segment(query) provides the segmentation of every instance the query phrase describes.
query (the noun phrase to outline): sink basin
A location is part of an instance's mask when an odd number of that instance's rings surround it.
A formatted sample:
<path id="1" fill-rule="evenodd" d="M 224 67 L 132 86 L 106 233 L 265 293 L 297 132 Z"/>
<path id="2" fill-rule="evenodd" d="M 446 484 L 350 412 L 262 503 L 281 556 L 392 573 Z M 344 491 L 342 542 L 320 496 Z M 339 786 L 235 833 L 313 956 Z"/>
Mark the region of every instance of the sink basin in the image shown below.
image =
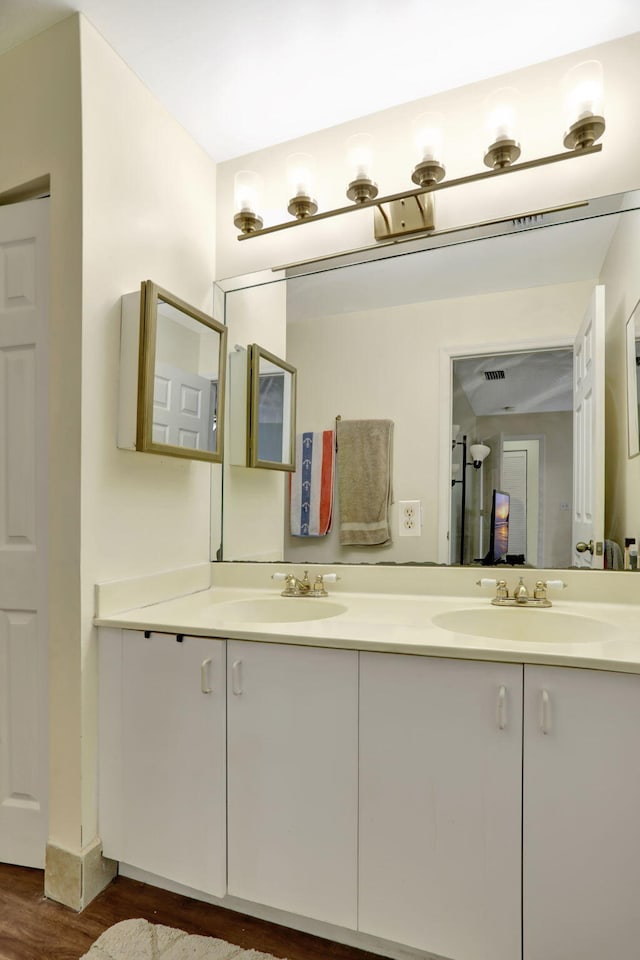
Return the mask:
<path id="1" fill-rule="evenodd" d="M 605 622 L 577 615 L 558 612 L 548 609 L 539 609 L 506 607 L 502 608 L 493 606 L 485 609 L 465 609 L 445 612 L 434 616 L 432 620 L 433 625 L 452 632 L 474 636 L 510 641 L 568 643 L 602 642 L 613 637 L 616 628 Z"/>
<path id="2" fill-rule="evenodd" d="M 273 597 L 231 601 L 219 605 L 213 609 L 226 623 L 283 622 L 292 622 L 315 621 L 335 617 L 345 612 L 346 607 L 341 604 L 325 600 L 325 598 L 285 598 L 277 596 Z"/>

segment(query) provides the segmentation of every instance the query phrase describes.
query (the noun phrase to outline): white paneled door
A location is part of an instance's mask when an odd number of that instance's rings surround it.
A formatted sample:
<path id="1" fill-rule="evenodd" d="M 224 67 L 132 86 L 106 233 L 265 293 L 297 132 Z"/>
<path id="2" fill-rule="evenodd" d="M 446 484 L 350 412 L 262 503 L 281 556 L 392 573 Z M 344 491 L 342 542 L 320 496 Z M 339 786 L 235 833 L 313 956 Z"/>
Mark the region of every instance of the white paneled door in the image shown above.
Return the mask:
<path id="1" fill-rule="evenodd" d="M 44 867 L 47 824 L 47 698 L 44 535 L 46 527 L 46 366 L 44 351 L 48 313 L 48 199 L 0 207 L 0 861 L 35 867 Z"/>
<path id="2" fill-rule="evenodd" d="M 604 515 L 604 384 L 605 314 L 605 287 L 600 285 L 595 288 L 574 344 L 574 409 L 573 464 L 574 490 L 572 536 L 574 565 L 603 569 Z"/>

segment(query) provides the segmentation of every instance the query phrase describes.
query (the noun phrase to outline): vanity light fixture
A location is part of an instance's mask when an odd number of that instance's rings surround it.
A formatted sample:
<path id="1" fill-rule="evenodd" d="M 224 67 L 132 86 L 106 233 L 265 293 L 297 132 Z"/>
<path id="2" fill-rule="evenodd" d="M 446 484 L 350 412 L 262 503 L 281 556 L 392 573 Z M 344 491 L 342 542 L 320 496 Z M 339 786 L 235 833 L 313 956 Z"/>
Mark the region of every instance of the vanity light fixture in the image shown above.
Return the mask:
<path id="1" fill-rule="evenodd" d="M 574 65 L 561 82 L 567 125 L 563 141 L 565 152 L 520 162 L 521 148 L 518 136 L 517 90 L 506 87 L 496 90 L 485 102 L 488 143 L 483 160 L 488 170 L 448 180 L 444 163 L 444 119 L 441 114 L 427 113 L 420 115 L 414 123 L 414 138 L 418 156 L 410 177 L 418 188 L 402 192 L 378 197 L 378 186 L 372 178 L 372 143 L 370 135 L 360 133 L 348 139 L 347 148 L 350 176 L 346 192 L 350 205 L 319 212 L 314 183 L 315 175 L 313 158 L 308 154 L 296 153 L 287 158 L 287 176 L 289 184 L 288 212 L 296 219 L 265 227 L 254 206 L 236 191 L 235 225 L 240 231 L 238 239 L 243 240 L 371 207 L 375 213 L 375 240 L 385 241 L 400 236 L 434 232 L 433 195 L 437 191 L 526 170 L 601 151 L 602 145 L 597 142 L 605 131 L 602 103 L 602 66 L 598 61 L 592 60 Z"/>
<path id="2" fill-rule="evenodd" d="M 315 185 L 315 163 L 313 157 L 307 153 L 294 153 L 287 158 L 286 167 L 286 172 L 290 198 L 287 211 L 299 221 L 314 215 L 318 209 L 317 201 L 313 197 Z"/>

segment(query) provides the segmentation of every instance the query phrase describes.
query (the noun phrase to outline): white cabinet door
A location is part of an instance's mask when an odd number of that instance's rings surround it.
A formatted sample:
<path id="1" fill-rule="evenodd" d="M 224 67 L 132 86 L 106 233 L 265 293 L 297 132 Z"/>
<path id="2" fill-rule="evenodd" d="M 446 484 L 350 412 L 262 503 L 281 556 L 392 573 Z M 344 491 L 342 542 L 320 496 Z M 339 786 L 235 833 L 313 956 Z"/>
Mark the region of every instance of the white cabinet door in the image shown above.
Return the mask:
<path id="1" fill-rule="evenodd" d="M 228 894 L 345 927 L 356 928 L 357 890 L 357 734 L 358 658 L 357 652 L 228 640 Z"/>
<path id="2" fill-rule="evenodd" d="M 522 666 L 363 652 L 360 657 L 360 818 L 359 841 L 359 930 L 456 960 L 516 960 L 521 954 L 521 788 Z"/>
<path id="3" fill-rule="evenodd" d="M 640 766 L 638 754 L 640 739 L 640 676 L 565 668 L 526 666 L 525 671 L 523 907 L 524 960 L 595 960 L 638 957 L 640 949 Z"/>
<path id="4" fill-rule="evenodd" d="M 105 855 L 204 892 L 223 897 L 226 891 L 226 818 L 225 641 L 186 636 L 179 642 L 174 635 L 109 630 L 101 631 L 100 646 L 100 780 L 100 828 Z"/>

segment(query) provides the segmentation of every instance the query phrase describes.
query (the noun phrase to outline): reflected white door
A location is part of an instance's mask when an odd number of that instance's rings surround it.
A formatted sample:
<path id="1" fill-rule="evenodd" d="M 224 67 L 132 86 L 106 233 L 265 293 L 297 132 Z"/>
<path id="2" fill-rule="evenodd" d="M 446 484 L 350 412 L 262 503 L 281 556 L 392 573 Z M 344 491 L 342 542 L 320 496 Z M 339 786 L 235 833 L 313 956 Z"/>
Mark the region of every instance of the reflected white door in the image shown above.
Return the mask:
<path id="1" fill-rule="evenodd" d="M 574 487 L 572 537 L 573 563 L 578 566 L 603 567 L 604 521 L 604 397 L 605 287 L 599 284 L 594 290 L 574 345 L 574 390 L 573 479 Z M 593 552 L 588 549 L 581 552 L 576 549 L 578 542 L 593 546 Z"/>
<path id="2" fill-rule="evenodd" d="M 209 438 L 209 430 L 213 429 L 212 414 L 212 381 L 166 363 L 157 362 L 155 367 L 154 386 L 153 424 L 152 438 L 154 442 L 200 450 L 210 450 L 214 448 Z"/>
<path id="3" fill-rule="evenodd" d="M 46 498 L 46 361 L 44 353 L 48 303 L 48 199 L 0 207 L 0 861 L 43 868 L 47 835 L 47 698 L 44 534 Z"/>

